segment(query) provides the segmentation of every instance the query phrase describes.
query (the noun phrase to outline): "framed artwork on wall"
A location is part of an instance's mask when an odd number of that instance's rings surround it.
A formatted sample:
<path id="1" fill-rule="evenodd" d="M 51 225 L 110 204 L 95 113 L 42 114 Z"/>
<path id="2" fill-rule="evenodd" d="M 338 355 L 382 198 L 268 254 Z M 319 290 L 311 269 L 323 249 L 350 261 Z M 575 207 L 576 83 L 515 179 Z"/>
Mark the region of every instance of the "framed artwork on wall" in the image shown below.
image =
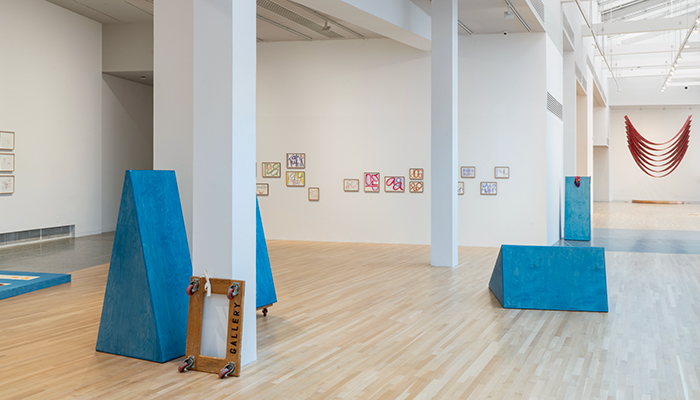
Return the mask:
<path id="1" fill-rule="evenodd" d="M 497 183 L 495 182 L 480 182 L 480 194 L 483 195 L 497 195 Z"/>
<path id="2" fill-rule="evenodd" d="M 359 187 L 360 187 L 359 183 L 359 179 L 344 179 L 343 182 L 343 187 L 345 192 L 359 192 Z"/>
<path id="3" fill-rule="evenodd" d="M 15 177 L 12 175 L 0 175 L 0 194 L 12 194 L 14 193 L 15 183 Z"/>
<path id="4" fill-rule="evenodd" d="M 460 181 L 458 183 L 458 195 L 464 195 L 464 182 Z"/>
<path id="5" fill-rule="evenodd" d="M 269 185 L 266 183 L 257 183 L 256 186 L 256 195 L 259 196 L 268 196 L 269 194 Z"/>
<path id="6" fill-rule="evenodd" d="M 509 179 L 509 167 L 495 167 L 494 172 L 494 178 L 499 179 Z"/>
<path id="7" fill-rule="evenodd" d="M 288 169 L 305 169 L 305 153 L 287 153 L 286 156 L 287 161 L 286 161 Z"/>
<path id="8" fill-rule="evenodd" d="M 460 170 L 460 176 L 463 178 L 475 178 L 475 167 L 473 166 L 462 166 Z"/>
<path id="9" fill-rule="evenodd" d="M 422 168 L 410 168 L 409 171 L 409 180 L 423 180 L 424 172 Z"/>
<path id="10" fill-rule="evenodd" d="M 0 150 L 14 150 L 15 146 L 15 134 L 14 132 L 4 131 L 0 131 Z"/>
<path id="11" fill-rule="evenodd" d="M 262 162 L 262 174 L 263 178 L 281 178 L 281 162 Z"/>
<path id="12" fill-rule="evenodd" d="M 320 195 L 320 189 L 317 187 L 312 187 L 308 188 L 308 200 L 311 201 L 319 201 Z"/>
<path id="13" fill-rule="evenodd" d="M 372 192 L 376 193 L 380 192 L 380 173 L 376 172 L 365 172 L 364 177 L 364 192 Z"/>
<path id="14" fill-rule="evenodd" d="M 13 172 L 15 169 L 15 155 L 11 153 L 0 153 L 0 172 Z"/>
<path id="15" fill-rule="evenodd" d="M 424 186 L 423 181 L 409 181 L 409 192 L 412 193 L 423 193 L 423 188 Z"/>
<path id="16" fill-rule="evenodd" d="M 387 176 L 384 178 L 385 182 L 385 192 L 389 193 L 394 192 L 405 192 L 405 177 L 401 176 Z"/>
<path id="17" fill-rule="evenodd" d="M 301 171 L 296 172 L 292 172 L 288 171 L 286 177 L 287 177 L 286 181 L 286 185 L 290 187 L 305 187 L 305 172 Z"/>

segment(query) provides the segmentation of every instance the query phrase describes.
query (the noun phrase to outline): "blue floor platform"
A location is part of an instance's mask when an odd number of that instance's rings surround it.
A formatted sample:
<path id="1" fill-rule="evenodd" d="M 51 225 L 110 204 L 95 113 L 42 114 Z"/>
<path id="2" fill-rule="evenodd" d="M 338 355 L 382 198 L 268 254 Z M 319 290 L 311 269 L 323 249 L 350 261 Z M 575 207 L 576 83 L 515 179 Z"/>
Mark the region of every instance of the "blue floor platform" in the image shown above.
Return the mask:
<path id="1" fill-rule="evenodd" d="M 53 286 L 71 281 L 71 276 L 68 274 L 38 273 L 32 272 L 4 271 L 0 271 L 0 300 Z"/>
<path id="2" fill-rule="evenodd" d="M 694 231 L 652 230 L 614 229 L 593 228 L 591 241 L 575 241 L 561 240 L 555 243 L 554 246 L 589 247 L 604 247 L 605 251 L 622 252 L 658 253 L 671 254 L 700 254 L 700 232 Z"/>

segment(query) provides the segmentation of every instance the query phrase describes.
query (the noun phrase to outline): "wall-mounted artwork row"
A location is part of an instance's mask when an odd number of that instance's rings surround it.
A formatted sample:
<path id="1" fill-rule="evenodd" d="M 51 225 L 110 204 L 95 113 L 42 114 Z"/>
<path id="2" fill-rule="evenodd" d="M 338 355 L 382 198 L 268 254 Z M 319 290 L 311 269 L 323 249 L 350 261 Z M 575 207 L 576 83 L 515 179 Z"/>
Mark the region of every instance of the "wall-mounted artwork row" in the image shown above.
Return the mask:
<path id="1" fill-rule="evenodd" d="M 345 192 L 359 192 L 359 186 L 360 188 L 359 179 L 344 179 L 343 182 L 343 187 Z"/>
<path id="2" fill-rule="evenodd" d="M 14 193 L 15 181 L 15 177 L 12 175 L 5 175 L 7 176 L 0 175 L 0 194 L 10 194 Z"/>
<path id="3" fill-rule="evenodd" d="M 464 195 L 465 190 L 464 189 L 464 182 L 460 181 L 458 183 L 458 189 L 457 194 L 460 195 Z"/>
<path id="4" fill-rule="evenodd" d="M 462 166 L 460 170 L 460 174 L 462 178 L 475 178 L 475 167 L 473 166 Z"/>
<path id="5" fill-rule="evenodd" d="M 365 172 L 364 177 L 364 192 L 380 192 L 380 173 L 376 172 Z"/>
<path id="6" fill-rule="evenodd" d="M 405 192 L 405 177 L 401 176 L 385 176 L 385 192 L 389 193 L 394 192 Z"/>
<path id="7" fill-rule="evenodd" d="M 269 194 L 269 185 L 266 183 L 257 183 L 256 186 L 256 195 L 259 196 L 268 196 Z"/>
<path id="8" fill-rule="evenodd" d="M 305 153 L 287 153 L 287 165 L 286 165 L 288 169 L 305 169 Z"/>
<path id="9" fill-rule="evenodd" d="M 480 194 L 483 195 L 497 195 L 497 183 L 495 182 L 481 182 L 480 185 Z"/>
<path id="10" fill-rule="evenodd" d="M 412 193 L 423 193 L 423 190 L 424 186 L 423 181 L 409 181 L 409 192 Z"/>
<path id="11" fill-rule="evenodd" d="M 14 150 L 15 146 L 15 134 L 14 132 L 4 131 L 0 131 L 0 150 Z"/>
<path id="12" fill-rule="evenodd" d="M 263 178 L 281 178 L 281 162 L 262 162 L 262 174 Z"/>
<path id="13" fill-rule="evenodd" d="M 410 168 L 409 171 L 409 179 L 412 180 L 423 180 L 424 174 L 424 172 L 422 168 Z"/>
<path id="14" fill-rule="evenodd" d="M 317 187 L 312 187 L 308 188 L 308 200 L 311 201 L 319 201 L 320 195 L 320 189 Z"/>
<path id="15" fill-rule="evenodd" d="M 0 153 L 0 172 L 13 172 L 15 169 L 15 155 L 11 153 Z"/>
<path id="16" fill-rule="evenodd" d="M 494 172 L 494 178 L 499 179 L 509 179 L 509 167 L 495 167 Z"/>
<path id="17" fill-rule="evenodd" d="M 286 177 L 286 185 L 289 187 L 305 187 L 305 172 L 301 171 L 298 172 L 288 171 Z"/>

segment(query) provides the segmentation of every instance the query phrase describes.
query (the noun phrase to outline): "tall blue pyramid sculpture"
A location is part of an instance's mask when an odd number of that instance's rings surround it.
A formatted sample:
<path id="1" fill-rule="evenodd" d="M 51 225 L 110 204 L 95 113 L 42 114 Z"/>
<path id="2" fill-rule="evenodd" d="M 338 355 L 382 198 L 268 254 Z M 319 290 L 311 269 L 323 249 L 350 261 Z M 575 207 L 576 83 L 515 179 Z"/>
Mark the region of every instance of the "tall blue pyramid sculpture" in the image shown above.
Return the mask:
<path id="1" fill-rule="evenodd" d="M 599 247 L 522 246 L 502 245 L 488 287 L 504 308 L 578 311 L 608 312 L 608 305 L 604 248 Z"/>
<path id="2" fill-rule="evenodd" d="M 260 211 L 259 204 L 256 198 L 256 280 L 256 308 L 267 306 L 277 302 L 276 293 L 271 268 Z"/>
<path id="3" fill-rule="evenodd" d="M 189 300 L 185 290 L 193 273 L 180 200 L 174 171 L 136 171 L 130 170 L 126 173 L 97 342 L 96 350 L 109 353 L 159 362 L 164 362 L 184 355 L 185 351 Z"/>

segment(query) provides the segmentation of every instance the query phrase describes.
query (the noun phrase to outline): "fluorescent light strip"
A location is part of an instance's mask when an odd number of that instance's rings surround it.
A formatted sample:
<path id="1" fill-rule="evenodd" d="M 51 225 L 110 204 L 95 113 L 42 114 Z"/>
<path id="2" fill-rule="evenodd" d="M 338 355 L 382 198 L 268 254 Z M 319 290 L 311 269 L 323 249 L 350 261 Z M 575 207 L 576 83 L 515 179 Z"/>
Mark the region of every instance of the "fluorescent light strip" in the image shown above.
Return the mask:
<path id="1" fill-rule="evenodd" d="M 515 8 L 510 1 L 511 0 L 504 0 L 505 2 L 510 8 L 518 19 L 523 25 L 527 30 L 528 32 L 532 32 L 531 29 L 523 19 L 519 13 Z"/>
<path id="2" fill-rule="evenodd" d="M 263 21 L 280 28 L 294 34 L 303 38 L 309 41 L 312 41 L 312 38 L 308 36 L 294 30 L 283 25 L 268 19 L 258 14 L 257 13 L 257 18 Z"/>
<path id="3" fill-rule="evenodd" d="M 464 30 L 470 35 L 473 35 L 473 32 L 465 25 L 460 21 L 458 19 L 458 26 L 462 28 Z"/>
<path id="4" fill-rule="evenodd" d="M 696 23 L 690 27 L 683 41 L 680 45 L 677 53 L 674 60 L 673 67 L 678 67 L 678 61 L 683 59 L 681 55 L 683 50 L 686 46 L 690 37 L 693 33 L 697 31 L 698 27 L 698 21 L 700 21 L 700 13 L 695 17 Z M 666 81 L 662 87 L 662 90 L 666 86 L 668 82 L 674 74 L 675 68 L 671 68 L 668 73 Z"/>

